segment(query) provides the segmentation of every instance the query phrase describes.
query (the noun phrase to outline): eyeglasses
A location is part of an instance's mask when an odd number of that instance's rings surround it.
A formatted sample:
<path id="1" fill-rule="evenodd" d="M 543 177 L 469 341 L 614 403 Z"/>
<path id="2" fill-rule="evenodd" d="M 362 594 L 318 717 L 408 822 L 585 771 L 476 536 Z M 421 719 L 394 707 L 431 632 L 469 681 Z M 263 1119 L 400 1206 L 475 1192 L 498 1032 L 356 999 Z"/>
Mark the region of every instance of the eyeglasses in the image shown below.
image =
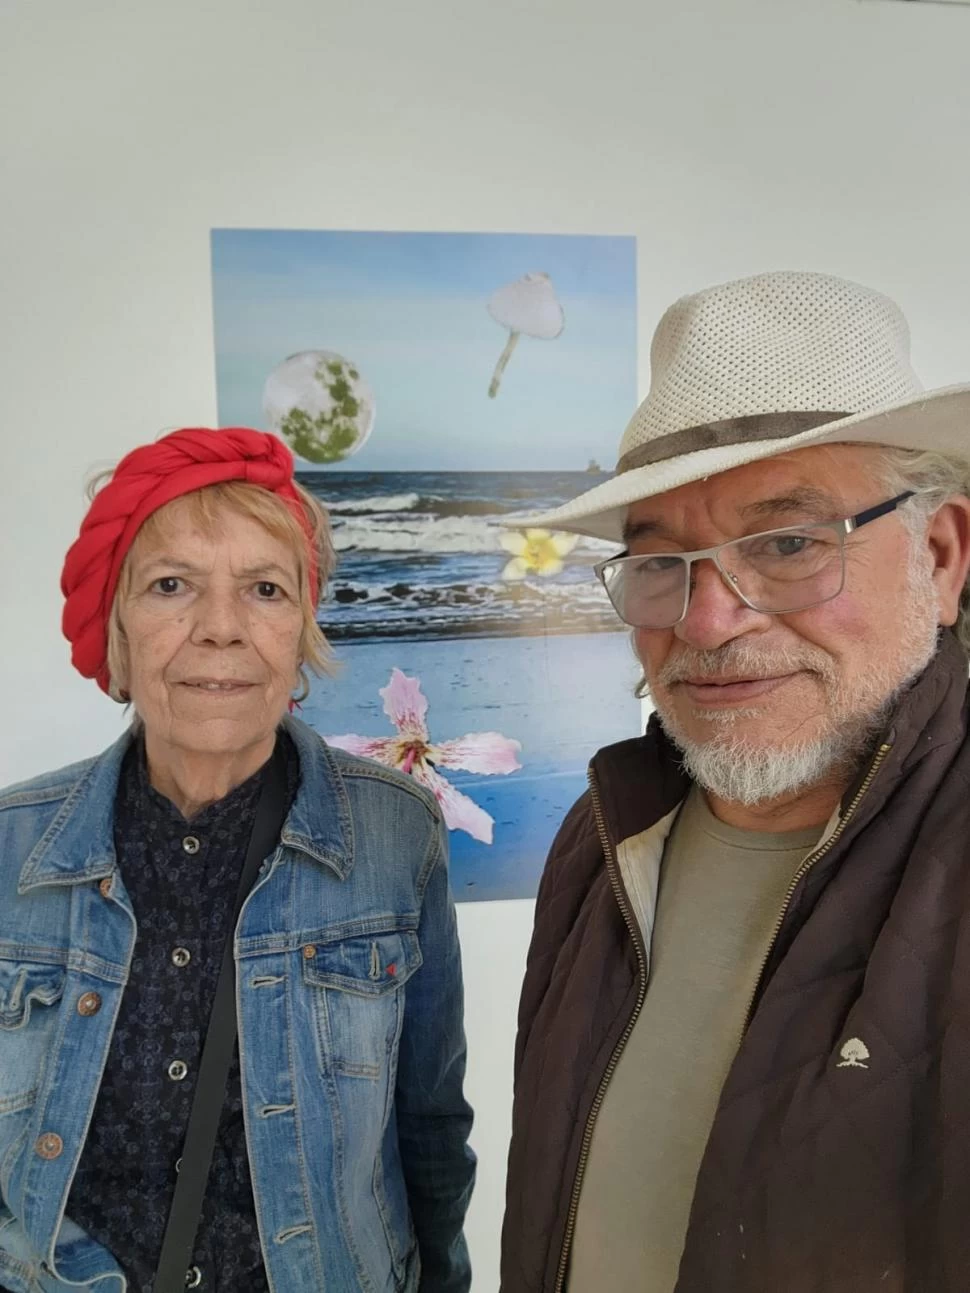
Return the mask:
<path id="1" fill-rule="evenodd" d="M 630 626 L 661 629 L 673 627 L 686 616 L 693 584 L 691 564 L 704 559 L 712 560 L 729 588 L 751 609 L 766 614 L 783 614 L 808 609 L 837 597 L 845 585 L 845 537 L 863 526 L 894 511 L 915 493 L 911 490 L 845 519 L 822 524 L 785 527 L 727 541 L 711 548 L 683 553 L 659 553 L 616 556 L 593 567 L 619 617 Z"/>

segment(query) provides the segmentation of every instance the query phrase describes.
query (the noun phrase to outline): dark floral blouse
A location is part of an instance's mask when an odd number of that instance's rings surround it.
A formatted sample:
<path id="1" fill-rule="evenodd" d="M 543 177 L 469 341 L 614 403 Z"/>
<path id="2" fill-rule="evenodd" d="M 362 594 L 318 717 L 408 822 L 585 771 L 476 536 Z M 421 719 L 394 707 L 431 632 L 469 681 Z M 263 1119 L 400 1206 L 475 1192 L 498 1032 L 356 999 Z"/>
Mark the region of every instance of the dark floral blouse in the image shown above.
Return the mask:
<path id="1" fill-rule="evenodd" d="M 132 1293 L 149 1293 L 170 1206 L 204 1038 L 260 788 L 260 772 L 190 820 L 149 784 L 143 742 L 135 741 L 124 760 L 116 801 L 114 838 L 120 874 L 134 909 L 138 930 L 131 969 L 91 1125 L 69 1199 L 67 1214 L 110 1250 L 128 1274 Z M 238 1051 L 233 1059 L 194 1258 L 193 1287 L 221 1293 L 264 1293 L 268 1288 L 261 1255 L 246 1148 Z M 288 736 L 280 736 L 286 745 L 289 804 L 300 781 L 298 755 Z"/>

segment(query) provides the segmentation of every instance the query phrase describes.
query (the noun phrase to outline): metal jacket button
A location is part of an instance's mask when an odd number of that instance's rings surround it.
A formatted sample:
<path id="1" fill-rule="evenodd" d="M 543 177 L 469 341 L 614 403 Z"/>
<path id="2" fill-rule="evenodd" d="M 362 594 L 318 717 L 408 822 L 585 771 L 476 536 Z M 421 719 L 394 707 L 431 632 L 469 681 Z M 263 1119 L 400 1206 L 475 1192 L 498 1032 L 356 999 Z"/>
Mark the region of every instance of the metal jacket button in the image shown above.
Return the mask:
<path id="1" fill-rule="evenodd" d="M 86 992 L 78 999 L 77 1006 L 77 1012 L 82 1016 L 91 1016 L 97 1013 L 101 1009 L 102 1000 L 99 994 L 95 992 Z"/>
<path id="2" fill-rule="evenodd" d="M 200 1269 L 196 1266 L 191 1266 L 186 1274 L 185 1285 L 186 1288 L 197 1288 L 201 1286 L 202 1280 L 202 1274 Z"/>
<path id="3" fill-rule="evenodd" d="M 99 891 L 104 898 L 108 898 L 110 894 L 112 882 L 112 878 L 110 876 L 102 879 L 99 883 Z"/>
<path id="4" fill-rule="evenodd" d="M 173 964 L 179 968 L 183 968 L 188 965 L 191 959 L 191 954 L 189 950 L 180 946 L 174 948 L 171 953 L 171 959 Z"/>
<path id="5" fill-rule="evenodd" d="M 198 853 L 200 848 L 200 842 L 196 836 L 188 835 L 182 841 L 182 846 L 184 851 L 190 855 L 194 855 Z"/>
<path id="6" fill-rule="evenodd" d="M 168 1067 L 168 1075 L 172 1081 L 181 1081 L 188 1075 L 188 1067 L 182 1060 L 174 1060 Z"/>
<path id="7" fill-rule="evenodd" d="M 312 945 L 305 945 L 302 950 L 303 957 L 308 960 L 314 958 L 316 954 L 316 947 Z"/>
<path id="8" fill-rule="evenodd" d="M 61 1137 L 55 1133 L 49 1132 L 40 1136 L 35 1143 L 35 1152 L 42 1158 L 46 1160 L 56 1159 L 63 1151 L 63 1142 Z"/>

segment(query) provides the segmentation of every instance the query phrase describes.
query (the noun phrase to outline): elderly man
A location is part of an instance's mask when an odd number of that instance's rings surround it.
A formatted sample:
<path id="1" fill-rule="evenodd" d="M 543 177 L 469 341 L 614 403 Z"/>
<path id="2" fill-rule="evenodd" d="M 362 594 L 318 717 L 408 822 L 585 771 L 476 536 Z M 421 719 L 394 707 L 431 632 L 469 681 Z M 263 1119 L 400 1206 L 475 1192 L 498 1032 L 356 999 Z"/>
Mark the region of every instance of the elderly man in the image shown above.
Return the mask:
<path id="1" fill-rule="evenodd" d="M 970 536 L 970 387 L 924 393 L 909 364 L 907 325 L 893 302 L 858 285 L 820 275 L 776 273 L 728 284 L 679 301 L 665 314 L 652 345 L 652 389 L 624 434 L 616 477 L 536 522 L 623 543 L 597 570 L 620 617 L 631 626 L 654 712 L 645 736 L 597 752 L 590 767 L 589 791 L 571 810 L 554 845 L 542 882 L 521 1005 L 503 1266 L 503 1293 L 955 1293 L 970 1288 L 970 750 L 967 732 Z"/>

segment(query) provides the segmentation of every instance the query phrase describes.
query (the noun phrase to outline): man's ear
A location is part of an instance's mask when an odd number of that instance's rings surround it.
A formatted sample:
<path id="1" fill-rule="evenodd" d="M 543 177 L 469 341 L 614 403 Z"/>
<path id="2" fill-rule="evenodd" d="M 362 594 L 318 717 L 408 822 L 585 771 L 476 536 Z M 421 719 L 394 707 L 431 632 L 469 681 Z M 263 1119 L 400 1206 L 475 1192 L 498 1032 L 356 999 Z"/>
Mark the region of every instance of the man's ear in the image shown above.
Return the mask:
<path id="1" fill-rule="evenodd" d="M 957 494 L 944 502 L 930 520 L 927 532 L 927 542 L 933 560 L 932 575 L 937 594 L 939 623 L 948 626 L 955 624 L 959 616 L 960 604 L 970 569 L 970 498 Z"/>

